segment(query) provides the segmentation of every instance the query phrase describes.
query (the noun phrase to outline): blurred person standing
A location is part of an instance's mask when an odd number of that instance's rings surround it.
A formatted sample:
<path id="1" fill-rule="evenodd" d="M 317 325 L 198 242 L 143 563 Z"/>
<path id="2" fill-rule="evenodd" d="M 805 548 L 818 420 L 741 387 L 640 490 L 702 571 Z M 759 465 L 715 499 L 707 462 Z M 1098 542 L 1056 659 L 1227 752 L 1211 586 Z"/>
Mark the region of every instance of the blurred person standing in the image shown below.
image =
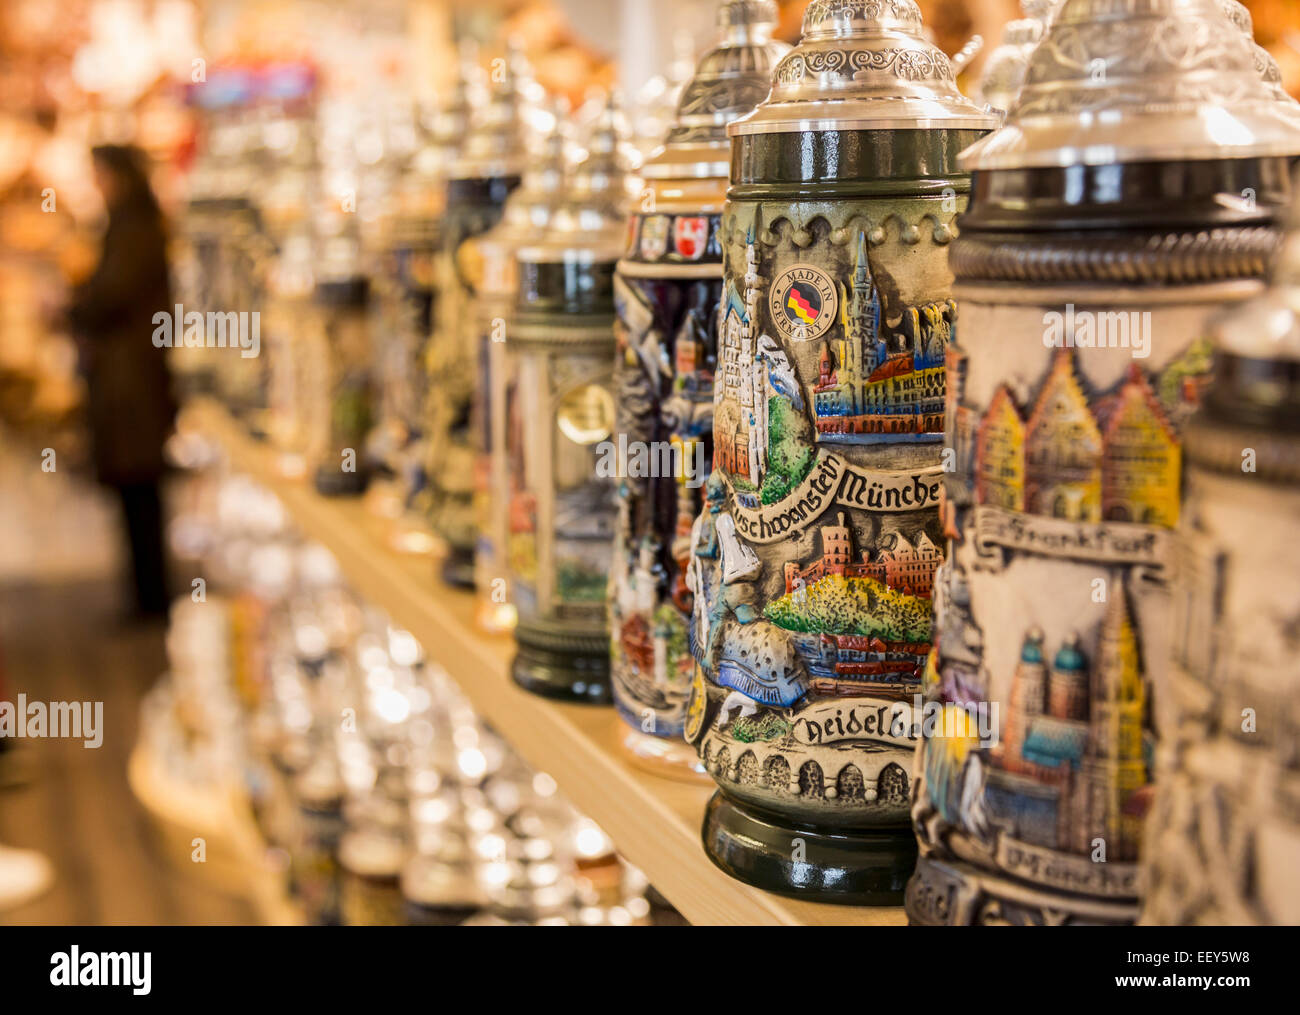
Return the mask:
<path id="1" fill-rule="evenodd" d="M 147 176 L 143 152 L 131 147 L 108 145 L 92 149 L 95 180 L 109 215 L 98 262 L 90 276 L 73 289 L 67 315 L 78 341 L 87 389 L 92 458 L 98 480 L 116 492 L 122 504 L 129 542 L 136 610 L 143 617 L 161 617 L 168 607 L 160 487 L 164 471 L 163 446 L 173 426 L 176 409 L 163 349 L 153 346 L 154 314 L 173 311 L 166 251 L 166 223 Z"/>

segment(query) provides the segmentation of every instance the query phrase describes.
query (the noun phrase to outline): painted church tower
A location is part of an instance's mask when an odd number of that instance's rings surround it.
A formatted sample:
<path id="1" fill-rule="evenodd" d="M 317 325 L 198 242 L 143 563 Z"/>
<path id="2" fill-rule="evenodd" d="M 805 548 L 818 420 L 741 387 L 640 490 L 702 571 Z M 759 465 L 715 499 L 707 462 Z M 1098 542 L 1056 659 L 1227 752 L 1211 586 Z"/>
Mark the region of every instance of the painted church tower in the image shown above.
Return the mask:
<path id="1" fill-rule="evenodd" d="M 767 465 L 768 399 L 766 365 L 759 360 L 756 340 L 759 316 L 759 305 L 765 280 L 760 274 L 756 241 L 761 225 L 761 212 L 756 218 L 747 237 L 745 287 L 744 295 L 747 325 L 743 330 L 739 364 L 742 372 L 741 411 L 748 424 L 749 480 L 755 487 L 760 484 Z"/>
<path id="2" fill-rule="evenodd" d="M 887 351 L 880 336 L 881 310 L 878 291 L 872 278 L 866 247 L 865 233 L 859 232 L 852 291 L 848 311 L 848 355 L 852 358 L 851 375 L 855 380 L 864 380 L 886 359 Z M 856 401 L 856 388 L 851 397 Z M 858 409 L 855 405 L 852 411 L 856 414 Z"/>

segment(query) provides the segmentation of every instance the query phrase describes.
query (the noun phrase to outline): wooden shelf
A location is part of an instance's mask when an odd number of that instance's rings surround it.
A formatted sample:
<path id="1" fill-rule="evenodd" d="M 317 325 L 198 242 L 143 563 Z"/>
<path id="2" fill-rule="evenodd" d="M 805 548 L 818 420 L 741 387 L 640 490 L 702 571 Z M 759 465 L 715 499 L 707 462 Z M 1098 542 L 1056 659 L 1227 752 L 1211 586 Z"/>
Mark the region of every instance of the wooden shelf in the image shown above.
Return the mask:
<path id="1" fill-rule="evenodd" d="M 128 758 L 127 777 L 134 796 L 155 821 L 168 858 L 179 869 L 199 875 L 222 890 L 248 897 L 264 925 L 295 926 L 304 924 L 303 914 L 288 896 L 285 876 L 268 865 L 267 851 L 242 793 L 234 786 L 211 787 L 201 790 L 191 785 L 177 782 L 147 749 L 138 743 Z M 201 864 L 193 863 L 192 852 L 196 835 L 205 841 L 206 860 Z"/>
<path id="2" fill-rule="evenodd" d="M 388 545 L 389 523 L 369 511 L 360 499 L 330 499 L 319 496 L 307 481 L 283 478 L 271 448 L 250 438 L 219 406 L 204 401 L 188 407 L 181 424 L 211 436 L 226 450 L 231 468 L 255 478 L 278 496 L 303 533 L 330 548 L 356 592 L 385 609 L 397 624 L 411 631 L 465 692 L 475 708 L 533 766 L 550 774 L 573 805 L 600 824 L 628 860 L 642 869 L 655 887 L 692 923 L 714 925 L 904 925 L 902 907 L 848 907 L 791 900 L 752 888 L 725 876 L 704 854 L 700 841 L 701 818 L 712 787 L 668 780 L 636 769 L 624 760 L 619 742 L 622 726 L 612 709 L 547 701 L 519 689 L 509 677 L 512 639 L 482 634 L 473 622 L 474 599 L 469 593 L 449 589 L 438 580 L 433 559 L 399 554 Z"/>

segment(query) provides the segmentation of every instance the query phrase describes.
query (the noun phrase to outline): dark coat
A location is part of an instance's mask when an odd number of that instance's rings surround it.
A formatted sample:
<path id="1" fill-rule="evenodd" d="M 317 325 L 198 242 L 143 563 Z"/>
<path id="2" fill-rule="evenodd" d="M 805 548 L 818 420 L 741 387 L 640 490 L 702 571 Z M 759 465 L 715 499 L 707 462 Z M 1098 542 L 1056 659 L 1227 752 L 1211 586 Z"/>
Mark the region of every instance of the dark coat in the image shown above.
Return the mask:
<path id="1" fill-rule="evenodd" d="M 101 483 L 116 486 L 157 481 L 164 471 L 163 445 L 172 429 L 176 411 L 166 359 L 172 350 L 153 346 L 155 312 L 173 313 L 163 223 L 158 212 L 147 206 L 130 205 L 111 210 L 98 267 L 73 293 L 68 315 L 82 350 L 82 365 L 88 389 L 88 413 L 95 471 Z"/>

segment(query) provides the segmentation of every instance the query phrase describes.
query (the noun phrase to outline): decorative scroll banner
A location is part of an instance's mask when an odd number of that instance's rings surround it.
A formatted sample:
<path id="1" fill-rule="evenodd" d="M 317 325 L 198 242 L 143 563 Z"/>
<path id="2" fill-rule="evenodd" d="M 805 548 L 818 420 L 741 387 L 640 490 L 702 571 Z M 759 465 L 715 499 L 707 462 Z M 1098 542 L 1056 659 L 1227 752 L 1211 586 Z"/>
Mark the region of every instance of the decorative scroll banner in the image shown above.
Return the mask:
<path id="1" fill-rule="evenodd" d="M 793 736 L 796 742 L 808 746 L 848 740 L 866 739 L 913 749 L 922 732 L 911 703 L 863 697 L 827 701 L 804 710 L 794 719 Z"/>
<path id="2" fill-rule="evenodd" d="M 1086 895 L 1093 895 L 1119 899 L 1137 898 L 1137 864 L 1125 862 L 1095 862 L 1088 856 L 1076 856 L 1020 841 L 1000 832 L 997 840 L 995 858 L 997 865 L 1008 873 L 1032 882 L 1060 890 Z"/>
<path id="3" fill-rule="evenodd" d="M 748 542 L 762 544 L 771 543 L 800 530 L 833 506 L 878 513 L 902 513 L 937 508 L 942 484 L 943 468 L 939 465 L 908 471 L 882 471 L 861 469 L 850 464 L 839 455 L 822 450 L 809 473 L 799 485 L 778 503 L 754 508 L 733 501 L 732 513 L 738 531 Z"/>
<path id="4" fill-rule="evenodd" d="M 1092 523 L 1021 513 L 981 504 L 973 512 L 973 542 L 982 564 L 1002 568 L 1002 548 L 1045 556 L 1084 560 L 1101 564 L 1133 565 L 1145 569 L 1153 580 L 1163 580 L 1171 559 L 1172 545 L 1171 532 L 1161 528 L 1130 523 Z"/>

